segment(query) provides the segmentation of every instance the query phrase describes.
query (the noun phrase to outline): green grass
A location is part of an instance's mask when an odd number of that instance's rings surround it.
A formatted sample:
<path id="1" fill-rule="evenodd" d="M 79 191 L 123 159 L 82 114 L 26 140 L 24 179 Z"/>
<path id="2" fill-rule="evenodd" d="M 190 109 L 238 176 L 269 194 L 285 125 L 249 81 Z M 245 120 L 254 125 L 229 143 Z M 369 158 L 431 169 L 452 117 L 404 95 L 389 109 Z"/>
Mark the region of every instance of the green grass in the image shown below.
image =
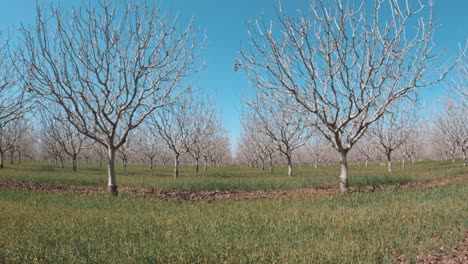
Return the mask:
<path id="1" fill-rule="evenodd" d="M 326 197 L 311 196 L 280 199 L 263 199 L 252 201 L 218 201 L 211 203 L 165 202 L 156 198 L 126 197 L 75 196 L 71 193 L 48 193 L 0 188 L 0 263 L 185 263 L 267 263 L 276 262 L 299 263 L 307 262 L 322 263 L 392 263 L 398 255 L 404 254 L 413 262 L 418 253 L 443 247 L 450 248 L 457 243 L 458 235 L 468 228 L 468 184 L 459 183 L 453 185 L 430 189 L 417 189 L 404 191 L 380 190 L 373 193 L 357 193 L 350 195 Z M 171 167 L 158 167 L 151 171 L 141 166 L 129 166 L 126 171 L 117 170 L 119 186 L 137 186 L 179 189 L 206 190 L 228 190 L 287 189 L 337 187 L 338 166 L 323 166 L 318 169 L 304 166 L 295 168 L 295 177 L 286 177 L 286 168 L 275 168 L 275 173 L 271 175 L 256 168 L 226 167 L 222 168 L 210 168 L 207 174 L 195 175 L 192 167 L 182 167 L 180 179 L 173 179 Z M 445 162 L 425 161 L 410 165 L 404 170 L 395 163 L 393 176 L 387 176 L 385 167 L 374 164 L 370 167 L 350 166 L 350 185 L 359 185 L 422 182 L 444 178 L 459 177 L 468 172 L 459 165 Z M 7 166 L 0 171 L 0 179 L 83 185 L 106 186 L 106 170 L 95 165 L 80 165 L 78 173 L 72 173 L 70 168 L 62 169 L 50 164 L 26 162 Z"/>
<path id="2" fill-rule="evenodd" d="M 124 172 L 117 166 L 117 182 L 119 186 L 141 186 L 171 189 L 210 190 L 271 190 L 309 188 L 321 188 L 336 187 L 338 183 L 339 165 L 327 166 L 321 166 L 317 169 L 309 166 L 294 167 L 294 177 L 286 177 L 286 167 L 275 167 L 274 173 L 262 172 L 259 168 L 233 167 L 209 168 L 207 175 L 202 172 L 196 175 L 193 167 L 182 167 L 180 179 L 173 179 L 172 174 L 172 167 L 157 167 L 152 170 L 142 166 L 131 165 Z M 387 176 L 386 167 L 373 164 L 367 168 L 351 164 L 349 180 L 351 186 L 389 184 L 415 182 L 423 182 L 443 178 L 457 177 L 464 173 L 468 173 L 468 168 L 462 168 L 460 164 L 453 164 L 446 162 L 425 161 L 414 164 L 410 164 L 403 170 L 398 163 L 394 163 L 394 172 L 391 177 Z M 107 174 L 106 167 L 100 168 L 96 165 L 79 164 L 78 173 L 72 173 L 69 164 L 64 170 L 53 164 L 49 164 L 29 162 L 18 164 L 7 164 L 5 168 L 0 170 L 0 179 L 10 179 L 61 184 L 88 185 L 107 186 Z"/>
<path id="3" fill-rule="evenodd" d="M 468 228 L 468 186 L 465 182 L 454 185 L 430 189 L 417 189 L 409 191 L 382 191 L 330 197 L 309 196 L 284 199 L 264 199 L 252 201 L 220 201 L 211 203 L 165 202 L 154 198 L 123 197 L 75 196 L 70 193 L 50 194 L 0 188 L 0 263 L 224 263 L 270 263 L 274 262 L 299 263 L 366 263 L 392 263 L 397 255 L 406 254 L 411 262 L 419 252 L 451 247 L 457 243 L 458 235 Z"/>

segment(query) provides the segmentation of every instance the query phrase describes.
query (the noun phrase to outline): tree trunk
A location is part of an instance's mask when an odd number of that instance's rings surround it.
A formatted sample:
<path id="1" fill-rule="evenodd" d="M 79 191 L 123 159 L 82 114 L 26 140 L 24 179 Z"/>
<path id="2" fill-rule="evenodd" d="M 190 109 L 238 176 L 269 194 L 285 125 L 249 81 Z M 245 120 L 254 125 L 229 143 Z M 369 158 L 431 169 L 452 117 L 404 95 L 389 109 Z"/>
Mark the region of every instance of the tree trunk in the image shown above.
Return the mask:
<path id="1" fill-rule="evenodd" d="M 405 159 L 402 159 L 402 168 L 405 168 Z"/>
<path id="2" fill-rule="evenodd" d="M 18 153 L 18 163 L 21 163 L 22 159 L 22 153 L 20 150 Z"/>
<path id="3" fill-rule="evenodd" d="M 125 172 L 126 166 L 126 158 L 123 158 L 121 164 L 123 172 L 124 170 Z"/>
<path id="4" fill-rule="evenodd" d="M 392 173 L 392 165 L 391 156 L 391 152 L 388 152 L 386 153 L 387 155 L 388 171 L 389 175 L 390 177 Z"/>
<path id="5" fill-rule="evenodd" d="M 63 157 L 60 156 L 59 159 L 60 157 L 61 169 L 64 169 L 64 162 Z"/>
<path id="6" fill-rule="evenodd" d="M 291 177 L 292 175 L 292 159 L 291 155 L 287 155 L 287 161 L 288 165 L 287 163 L 288 169 L 288 177 Z"/>
<path id="7" fill-rule="evenodd" d="M 11 151 L 10 154 L 10 164 L 13 165 L 14 161 L 14 151 Z"/>
<path id="8" fill-rule="evenodd" d="M 73 154 L 72 157 L 72 171 L 75 172 L 77 171 L 77 154 Z"/>
<path id="9" fill-rule="evenodd" d="M 3 169 L 4 167 L 4 153 L 2 152 L 0 152 L 0 169 Z"/>
<path id="10" fill-rule="evenodd" d="M 340 155 L 341 161 L 340 159 L 341 167 L 341 172 L 339 178 L 339 185 L 341 193 L 343 193 L 347 192 L 349 187 L 348 178 L 348 169 L 347 156 L 347 152 L 346 150 L 342 150 L 340 151 Z"/>
<path id="11" fill-rule="evenodd" d="M 261 169 L 263 173 L 265 170 L 265 163 L 263 158 L 261 161 Z"/>
<path id="12" fill-rule="evenodd" d="M 153 163 L 154 157 L 150 157 L 150 170 L 153 170 Z"/>
<path id="13" fill-rule="evenodd" d="M 113 196 L 117 196 L 118 194 L 118 190 L 116 182 L 115 171 L 115 149 L 108 147 L 108 189 L 111 195 Z"/>
<path id="14" fill-rule="evenodd" d="M 463 163 L 463 167 L 466 168 L 467 166 L 468 160 L 467 162 L 467 157 L 466 152 L 463 152 L 463 161 L 464 159 Z"/>
<path id="15" fill-rule="evenodd" d="M 197 175 L 199 171 L 199 158 L 198 156 L 195 160 L 195 169 Z"/>
<path id="16" fill-rule="evenodd" d="M 204 157 L 204 170 L 205 174 L 207 170 L 207 166 L 208 160 L 207 162 L 207 157 Z"/>
<path id="17" fill-rule="evenodd" d="M 179 176 L 179 156 L 181 155 L 177 154 L 176 153 L 174 164 L 174 178 L 176 178 L 176 180 Z"/>
<path id="18" fill-rule="evenodd" d="M 273 160 L 270 156 L 269 163 L 269 173 L 272 174 L 273 172 Z"/>
<path id="19" fill-rule="evenodd" d="M 368 158 L 366 158 L 365 163 L 365 168 L 368 168 Z"/>

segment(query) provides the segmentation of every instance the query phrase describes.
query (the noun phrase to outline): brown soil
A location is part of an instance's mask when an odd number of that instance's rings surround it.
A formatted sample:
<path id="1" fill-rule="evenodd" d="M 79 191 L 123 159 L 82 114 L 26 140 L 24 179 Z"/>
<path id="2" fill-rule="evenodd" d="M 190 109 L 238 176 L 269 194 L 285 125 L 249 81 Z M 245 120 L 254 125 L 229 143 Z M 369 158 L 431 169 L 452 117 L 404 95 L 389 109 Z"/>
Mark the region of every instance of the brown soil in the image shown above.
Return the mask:
<path id="1" fill-rule="evenodd" d="M 468 230 L 465 230 L 460 236 L 458 245 L 453 248 L 447 249 L 443 247 L 439 248 L 437 251 L 431 252 L 423 253 L 417 256 L 416 263 L 431 264 L 439 263 L 448 264 L 468 264 Z M 397 263 L 409 263 L 405 255 L 397 257 Z"/>
<path id="2" fill-rule="evenodd" d="M 317 195 L 322 196 L 338 195 L 340 193 L 338 189 L 334 188 L 326 189 L 307 189 L 285 190 L 268 190 L 246 191 L 237 190 L 221 191 L 205 191 L 177 190 L 150 188 L 123 187 L 119 189 L 119 194 L 126 196 L 158 197 L 164 200 L 171 201 L 190 201 L 194 202 L 205 201 L 211 202 L 217 200 L 247 200 L 263 198 L 277 198 L 293 196 Z M 107 193 L 107 189 L 99 186 L 82 186 L 59 184 L 52 184 L 24 181 L 20 181 L 0 179 L 0 187 L 15 188 L 46 192 L 62 192 L 66 191 L 81 195 L 103 194 Z M 429 182 L 419 182 L 404 184 L 370 186 L 350 187 L 350 193 L 363 192 L 365 193 L 383 189 L 387 189 L 402 190 L 420 188 L 432 188 L 460 182 L 468 182 L 468 175 L 464 175 L 459 177 L 455 178 L 437 180 Z"/>

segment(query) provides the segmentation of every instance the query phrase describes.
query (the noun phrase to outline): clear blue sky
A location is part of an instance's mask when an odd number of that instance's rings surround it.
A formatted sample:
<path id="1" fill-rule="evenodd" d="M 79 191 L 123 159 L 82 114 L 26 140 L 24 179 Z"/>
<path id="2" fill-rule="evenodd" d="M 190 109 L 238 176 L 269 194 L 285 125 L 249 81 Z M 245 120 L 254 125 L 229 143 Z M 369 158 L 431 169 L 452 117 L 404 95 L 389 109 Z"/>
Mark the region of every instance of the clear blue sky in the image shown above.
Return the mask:
<path id="1" fill-rule="evenodd" d="M 233 65 L 241 47 L 246 48 L 248 43 L 247 26 L 249 19 L 255 19 L 263 12 L 266 17 L 274 17 L 274 7 L 279 2 L 275 0 L 230 0 L 226 1 L 218 0 L 167 0 L 162 2 L 163 9 L 171 6 L 174 11 L 178 10 L 182 20 L 186 21 L 193 16 L 198 26 L 206 32 L 207 38 L 206 47 L 202 55 L 202 59 L 207 65 L 194 81 L 194 86 L 202 89 L 213 97 L 221 113 L 224 126 L 229 132 L 234 149 L 241 130 L 239 115 L 241 104 L 241 96 L 250 90 L 248 80 L 242 71 L 234 72 Z M 447 49 L 447 56 L 454 56 L 457 51 L 458 43 L 464 43 L 468 36 L 468 0 L 435 0 L 434 21 L 442 26 L 436 34 L 435 42 L 438 47 Z M 0 31 L 4 32 L 18 26 L 22 22 L 26 24 L 34 24 L 35 6 L 35 0 L 17 0 L 9 1 L 3 0 L 0 9 Z M 444 87 L 430 87 L 421 94 L 425 105 L 433 106 L 437 103 L 438 97 L 444 94 Z M 288 10 L 294 10 L 305 4 L 308 0 L 283 0 L 283 5 L 287 5 Z M 65 7 L 81 2 L 78 0 L 63 1 Z M 50 2 L 54 0 L 48 0 L 43 2 Z"/>

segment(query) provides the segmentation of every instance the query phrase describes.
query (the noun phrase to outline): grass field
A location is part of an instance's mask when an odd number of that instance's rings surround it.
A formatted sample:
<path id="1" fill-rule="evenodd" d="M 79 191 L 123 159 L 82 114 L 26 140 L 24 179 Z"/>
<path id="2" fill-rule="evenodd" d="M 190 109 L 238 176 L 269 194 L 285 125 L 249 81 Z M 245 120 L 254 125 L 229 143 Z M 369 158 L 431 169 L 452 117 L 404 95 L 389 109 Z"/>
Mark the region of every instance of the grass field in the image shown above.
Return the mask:
<path id="1" fill-rule="evenodd" d="M 419 253 L 456 246 L 460 235 L 468 229 L 468 185 L 466 181 L 442 187 L 401 190 L 385 189 L 369 193 L 355 193 L 350 195 L 312 196 L 236 201 L 194 202 L 168 202 L 155 198 L 123 196 L 116 198 L 96 195 L 80 196 L 68 192 L 58 193 L 34 192 L 18 189 L 0 188 L 0 263 L 237 263 L 380 263 L 392 263 L 403 253 L 411 263 Z M 207 176 L 194 176 L 191 168 L 184 168 L 181 179 L 172 179 L 169 168 L 157 168 L 154 172 L 134 166 L 119 174 L 120 185 L 169 188 L 206 189 L 269 189 L 335 186 L 338 168 L 304 168 L 291 178 L 283 176 L 281 169 L 273 175 L 263 174 L 256 169 L 236 168 L 211 169 Z M 351 184 L 359 184 L 422 181 L 444 178 L 459 177 L 465 171 L 457 166 L 440 162 L 424 162 L 409 166 L 404 170 L 397 169 L 392 178 L 385 176 L 385 168 L 377 166 L 369 168 L 351 167 Z M 76 174 L 47 165 L 35 163 L 7 166 L 0 174 L 0 179 L 12 179 L 45 182 L 93 185 L 105 185 L 105 171 L 93 166 L 81 166 Z"/>

